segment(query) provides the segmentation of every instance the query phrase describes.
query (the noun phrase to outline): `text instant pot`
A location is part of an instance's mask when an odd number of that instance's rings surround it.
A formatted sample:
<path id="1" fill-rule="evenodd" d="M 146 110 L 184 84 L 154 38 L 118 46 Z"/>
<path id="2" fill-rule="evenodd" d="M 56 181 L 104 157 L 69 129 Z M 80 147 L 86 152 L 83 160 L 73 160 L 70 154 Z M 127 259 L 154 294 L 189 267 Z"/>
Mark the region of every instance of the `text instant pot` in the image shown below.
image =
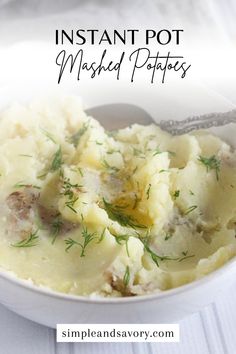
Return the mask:
<path id="1" fill-rule="evenodd" d="M 113 75 L 115 79 L 119 80 L 122 76 L 132 82 L 136 80 L 147 78 L 152 84 L 160 82 L 165 83 L 167 76 L 167 72 L 172 72 L 180 78 L 185 78 L 191 66 L 180 53 L 176 53 L 183 41 L 184 29 L 164 29 L 158 30 L 150 29 L 142 30 L 136 29 L 114 30 L 80 29 L 67 31 L 57 29 L 55 32 L 55 42 L 59 49 L 59 51 L 56 56 L 56 64 L 59 68 L 58 79 L 58 85 L 65 75 L 71 75 L 78 80 L 82 80 L 84 75 L 88 75 L 92 79 L 104 75 Z M 174 48 L 175 53 L 171 52 Z"/>

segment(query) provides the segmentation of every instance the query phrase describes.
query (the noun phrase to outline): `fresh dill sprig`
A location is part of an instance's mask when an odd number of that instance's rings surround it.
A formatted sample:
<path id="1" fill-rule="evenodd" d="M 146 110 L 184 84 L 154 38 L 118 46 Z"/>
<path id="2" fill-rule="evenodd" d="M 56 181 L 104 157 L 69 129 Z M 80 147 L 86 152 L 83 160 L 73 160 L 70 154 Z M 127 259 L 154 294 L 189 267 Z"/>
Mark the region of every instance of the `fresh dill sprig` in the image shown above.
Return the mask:
<path id="1" fill-rule="evenodd" d="M 82 231 L 83 243 L 77 242 L 79 241 L 74 240 L 71 238 L 65 240 L 66 246 L 67 244 L 66 251 L 67 253 L 69 249 L 75 245 L 77 245 L 81 247 L 81 250 L 80 257 L 84 257 L 85 255 L 85 250 L 89 243 L 93 240 L 97 238 L 95 231 L 94 233 L 89 233 L 87 227 L 83 227 Z"/>
<path id="2" fill-rule="evenodd" d="M 112 155 L 110 154 L 119 153 L 121 154 L 121 151 L 117 149 L 111 149 L 107 151 L 107 154 Z"/>
<path id="3" fill-rule="evenodd" d="M 178 261 L 178 262 L 182 262 L 182 261 L 196 256 L 194 254 L 192 255 L 188 255 L 188 251 L 183 251 L 182 253 L 183 257 L 179 258 Z"/>
<path id="4" fill-rule="evenodd" d="M 92 233 L 88 232 L 88 231 L 87 227 L 83 227 L 82 234 L 83 240 L 83 244 L 80 246 L 82 247 L 80 257 L 84 257 L 85 255 L 85 250 L 88 244 L 93 240 L 97 238 L 95 231 L 94 233 Z"/>
<path id="5" fill-rule="evenodd" d="M 130 271 L 129 266 L 126 266 L 126 268 L 123 278 L 123 282 L 125 287 L 127 287 L 129 283 L 130 279 Z"/>
<path id="6" fill-rule="evenodd" d="M 67 197 L 70 199 L 65 202 L 65 206 L 72 210 L 75 213 L 77 213 L 76 209 L 74 207 L 75 204 L 79 198 L 75 193 L 75 191 L 78 192 L 81 187 L 82 189 L 82 185 L 74 184 L 71 183 L 69 178 L 64 178 L 62 188 L 62 192 L 60 193 Z"/>
<path id="7" fill-rule="evenodd" d="M 155 149 L 153 153 L 153 156 L 160 155 L 158 154 L 162 154 L 162 151 L 160 151 L 159 147 Z"/>
<path id="8" fill-rule="evenodd" d="M 132 209 L 135 210 L 140 200 L 141 201 L 140 197 L 139 199 L 138 197 L 136 193 L 135 192 L 135 196 L 134 203 Z"/>
<path id="9" fill-rule="evenodd" d="M 144 152 L 141 150 L 133 147 L 133 155 L 140 158 L 145 159 L 145 157 L 146 157 Z"/>
<path id="10" fill-rule="evenodd" d="M 124 245 L 125 243 L 126 247 L 127 254 L 129 257 L 128 244 L 129 238 L 132 237 L 138 238 L 142 243 L 144 247 L 144 249 L 149 255 L 156 265 L 159 267 L 159 263 L 163 261 L 178 261 L 180 262 L 191 257 L 193 257 L 196 255 L 192 255 L 188 256 L 187 254 L 187 250 L 186 252 L 182 252 L 183 256 L 184 257 L 180 257 L 174 258 L 173 257 L 164 255 L 165 256 L 161 256 L 157 254 L 150 248 L 149 241 L 149 235 L 150 229 L 146 232 L 146 236 L 141 236 L 136 230 L 136 236 L 134 235 L 122 234 L 124 235 L 117 235 L 113 234 L 110 230 L 110 233 L 114 236 L 116 241 L 119 245 Z M 170 233 L 165 235 L 165 240 L 167 240 L 173 236 L 173 235 L 174 234 Z"/>
<path id="11" fill-rule="evenodd" d="M 71 183 L 69 178 L 64 178 L 62 188 L 62 194 L 69 197 L 69 199 L 73 199 L 74 195 L 74 190 L 78 191 L 79 189 L 83 187 L 83 186 L 76 183 L 77 184 L 73 184 Z"/>
<path id="12" fill-rule="evenodd" d="M 180 190 L 175 190 L 175 192 L 173 194 L 173 199 L 176 200 L 179 196 L 180 194 Z"/>
<path id="13" fill-rule="evenodd" d="M 189 209 L 188 207 L 184 213 L 184 215 L 187 215 L 196 209 L 198 207 L 196 205 L 192 205 L 194 206 L 190 206 Z"/>
<path id="14" fill-rule="evenodd" d="M 126 248 L 126 252 L 128 256 L 129 258 L 130 256 L 128 247 L 128 243 L 130 236 L 128 234 L 118 235 L 113 234 L 110 232 L 115 238 L 115 241 L 120 245 L 124 245 L 124 243 Z"/>
<path id="15" fill-rule="evenodd" d="M 67 207 L 75 213 L 77 213 L 77 211 L 74 207 L 75 204 L 79 198 L 80 197 L 73 197 L 73 198 L 65 202 L 65 206 Z"/>
<path id="16" fill-rule="evenodd" d="M 32 158 L 33 156 L 32 155 L 24 154 L 20 154 L 17 156 L 23 157 L 27 157 Z"/>
<path id="17" fill-rule="evenodd" d="M 105 236 L 106 228 L 107 227 L 105 227 L 102 232 L 97 243 L 101 243 L 103 240 Z"/>
<path id="18" fill-rule="evenodd" d="M 68 250 L 75 245 L 79 245 L 81 244 L 71 238 L 68 239 L 67 240 L 66 238 L 65 243 L 67 246 L 65 250 L 66 252 L 70 251 Z"/>
<path id="19" fill-rule="evenodd" d="M 166 241 L 170 239 L 173 235 L 173 233 L 169 233 L 171 232 L 167 233 L 166 232 L 164 240 Z"/>
<path id="20" fill-rule="evenodd" d="M 69 136 L 68 141 L 74 145 L 76 148 L 79 145 L 81 137 L 84 135 L 87 130 L 89 126 L 89 122 L 85 123 L 84 123 L 80 129 L 74 134 L 70 137 Z"/>
<path id="21" fill-rule="evenodd" d="M 207 172 L 209 172 L 211 170 L 215 170 L 216 178 L 218 181 L 219 179 L 220 163 L 221 163 L 219 159 L 214 155 L 210 156 L 212 157 L 206 158 L 208 157 L 199 156 L 198 160 L 203 164 L 206 166 Z"/>
<path id="22" fill-rule="evenodd" d="M 114 220 L 112 221 L 116 221 L 122 226 L 124 226 L 134 228 L 146 228 L 146 226 L 138 223 L 133 217 L 124 213 L 120 206 L 113 205 L 109 203 L 103 198 L 103 201 L 104 207 L 110 219 Z"/>
<path id="23" fill-rule="evenodd" d="M 159 267 L 159 263 L 160 261 L 169 260 L 178 260 L 175 258 L 173 258 L 169 256 L 161 256 L 156 254 L 150 247 L 148 243 L 148 239 L 147 237 L 143 238 L 144 237 L 139 237 L 139 240 L 143 243 L 145 251 L 150 255 L 155 264 Z"/>
<path id="24" fill-rule="evenodd" d="M 43 171 L 38 175 L 37 174 L 37 178 L 42 179 L 47 176 L 48 173 Z"/>
<path id="25" fill-rule="evenodd" d="M 84 178 L 83 170 L 82 172 L 82 168 L 78 167 L 78 171 L 82 178 L 83 176 Z"/>
<path id="26" fill-rule="evenodd" d="M 62 156 L 61 145 L 56 152 L 54 156 L 51 164 L 51 168 L 50 170 L 54 172 L 55 171 L 57 171 L 61 167 L 63 163 Z"/>
<path id="27" fill-rule="evenodd" d="M 149 183 L 146 193 L 147 198 L 146 199 L 148 200 L 150 196 L 150 192 L 151 188 L 152 185 Z"/>
<path id="28" fill-rule="evenodd" d="M 44 135 L 48 138 L 48 140 L 52 141 L 55 145 L 56 143 L 56 142 L 51 133 L 50 133 L 44 129 L 42 128 L 40 128 L 40 129 Z"/>
<path id="29" fill-rule="evenodd" d="M 13 247 L 22 248 L 27 248 L 35 246 L 38 244 L 38 238 L 39 238 L 37 234 L 38 233 L 38 229 L 37 231 L 30 233 L 30 235 L 26 238 L 16 243 L 10 245 Z"/>
<path id="30" fill-rule="evenodd" d="M 117 167 L 113 166 L 112 166 L 104 159 L 103 158 L 102 165 L 104 168 L 113 172 L 119 172 L 119 170 Z"/>
<path id="31" fill-rule="evenodd" d="M 167 172 L 171 172 L 170 171 L 166 169 L 163 169 L 158 172 L 160 173 Z"/>
<path id="32" fill-rule="evenodd" d="M 27 185 L 27 183 L 23 183 L 23 181 L 19 181 L 21 182 L 17 182 L 13 187 L 14 188 L 19 188 L 32 187 L 36 189 L 40 189 L 42 188 L 36 185 L 33 185 L 28 183 Z"/>
<path id="33" fill-rule="evenodd" d="M 63 227 L 63 223 L 62 221 L 57 219 L 57 220 L 54 221 L 51 226 L 51 236 L 53 237 L 52 240 L 51 244 L 52 243 L 53 245 L 57 237 L 60 232 L 62 225 Z"/>

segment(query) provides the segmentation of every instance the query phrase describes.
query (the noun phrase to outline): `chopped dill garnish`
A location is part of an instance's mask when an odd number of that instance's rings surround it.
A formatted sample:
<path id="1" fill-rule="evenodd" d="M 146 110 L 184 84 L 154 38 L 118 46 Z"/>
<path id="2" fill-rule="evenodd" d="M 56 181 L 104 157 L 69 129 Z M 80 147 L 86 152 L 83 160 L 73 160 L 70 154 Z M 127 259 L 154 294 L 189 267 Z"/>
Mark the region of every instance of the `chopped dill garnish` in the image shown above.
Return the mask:
<path id="1" fill-rule="evenodd" d="M 40 128 L 40 129 L 44 135 L 48 138 L 48 140 L 52 141 L 55 145 L 56 143 L 56 142 L 51 133 L 50 133 L 44 129 L 42 128 Z"/>
<path id="2" fill-rule="evenodd" d="M 169 150 L 167 151 L 169 155 L 174 156 L 172 157 L 176 156 L 176 152 L 170 151 Z"/>
<path id="3" fill-rule="evenodd" d="M 158 155 L 162 153 L 163 152 L 158 149 L 160 148 L 156 148 L 154 152 L 153 151 L 153 156 L 154 156 Z"/>
<path id="4" fill-rule="evenodd" d="M 36 185 L 33 185 L 28 183 L 27 185 L 27 183 L 23 183 L 23 181 L 19 181 L 21 182 L 17 182 L 13 187 L 14 188 L 19 188 L 32 187 L 36 189 L 40 189 L 42 188 Z"/>
<path id="5" fill-rule="evenodd" d="M 74 205 L 79 198 L 77 197 L 73 197 L 73 198 L 66 202 L 65 201 L 65 206 L 67 207 L 75 213 L 77 213 L 76 208 L 75 210 Z"/>
<path id="6" fill-rule="evenodd" d="M 128 243 L 130 236 L 128 234 L 118 235 L 113 234 L 110 232 L 115 238 L 115 241 L 120 245 L 124 245 L 124 243 L 126 248 L 126 252 L 128 256 L 129 258 L 130 256 L 128 247 Z"/>
<path id="7" fill-rule="evenodd" d="M 84 123 L 80 129 L 74 134 L 70 137 L 69 136 L 68 141 L 74 145 L 76 148 L 79 145 L 81 137 L 84 135 L 87 130 L 89 126 L 89 122 L 85 123 Z"/>
<path id="8" fill-rule="evenodd" d="M 180 190 L 176 190 L 173 194 L 173 199 L 175 200 L 179 197 L 180 193 Z"/>
<path id="9" fill-rule="evenodd" d="M 183 251 L 182 253 L 183 257 L 179 258 L 178 261 L 179 262 L 183 262 L 181 261 L 191 258 L 196 256 L 194 255 L 187 255 L 188 253 L 188 251 Z"/>
<path id="10" fill-rule="evenodd" d="M 183 262 L 181 261 L 191 258 L 196 256 L 194 255 L 189 255 L 184 257 L 183 257 L 178 260 L 178 262 Z"/>
<path id="11" fill-rule="evenodd" d="M 113 235 L 115 238 L 117 243 L 121 245 L 122 245 L 122 241 L 123 241 L 127 242 L 130 236 L 128 234 L 124 234 L 122 235 Z"/>
<path id="12" fill-rule="evenodd" d="M 146 156 L 145 156 L 144 152 L 139 149 L 133 147 L 133 155 L 140 158 L 145 159 Z"/>
<path id="13" fill-rule="evenodd" d="M 81 250 L 80 257 L 84 257 L 85 255 L 85 250 L 87 246 L 90 242 L 96 238 L 98 237 L 94 236 L 97 234 L 95 233 L 89 233 L 86 227 L 83 227 L 82 231 L 83 243 L 77 242 L 79 241 L 74 240 L 71 238 L 65 240 L 66 246 L 67 244 L 66 251 L 67 253 L 69 249 L 75 245 L 77 245 L 81 247 Z"/>
<path id="14" fill-rule="evenodd" d="M 80 257 L 84 257 L 85 255 L 85 250 L 88 244 L 93 240 L 97 238 L 95 231 L 94 233 L 89 233 L 87 227 L 83 227 L 82 234 L 83 240 L 83 244 L 80 246 L 82 247 Z"/>
<path id="15" fill-rule="evenodd" d="M 32 158 L 34 156 L 25 154 L 20 154 L 17 156 L 23 157 L 27 157 Z"/>
<path id="16" fill-rule="evenodd" d="M 171 151 L 167 150 L 169 151 L 162 151 L 158 148 L 154 151 L 153 156 L 155 156 L 166 152 L 167 153 L 172 156 L 175 156 L 177 154 L 175 152 Z"/>
<path id="17" fill-rule="evenodd" d="M 118 172 L 119 170 L 117 167 L 113 166 L 112 166 L 104 159 L 103 158 L 102 164 L 104 168 L 111 171 Z"/>
<path id="18" fill-rule="evenodd" d="M 80 172 L 81 177 L 85 177 L 84 176 L 82 169 L 82 168 L 79 167 L 78 170 L 79 174 Z"/>
<path id="19" fill-rule="evenodd" d="M 39 237 L 37 236 L 38 230 L 37 231 L 30 233 L 30 235 L 26 238 L 16 243 L 10 245 L 13 247 L 24 248 L 33 247 L 37 245 L 38 243 L 38 239 Z"/>
<path id="20" fill-rule="evenodd" d="M 168 172 L 169 172 L 169 170 L 163 169 L 159 171 L 159 173 Z"/>
<path id="21" fill-rule="evenodd" d="M 63 227 L 63 222 L 60 220 L 56 220 L 52 223 L 51 228 L 51 235 L 53 238 L 52 237 L 52 242 L 51 242 L 53 245 L 57 237 L 60 232 L 62 225 Z"/>
<path id="22" fill-rule="evenodd" d="M 216 178 L 218 181 L 219 179 L 220 163 L 221 163 L 219 159 L 217 159 L 215 155 L 210 156 L 212 157 L 206 158 L 208 157 L 199 156 L 198 160 L 203 164 L 206 166 L 207 172 L 209 172 L 211 170 L 215 170 Z"/>
<path id="23" fill-rule="evenodd" d="M 150 194 L 151 184 L 149 183 L 146 193 L 147 198 L 146 199 L 148 200 L 150 196 Z"/>
<path id="24" fill-rule="evenodd" d="M 106 228 L 106 226 L 103 230 L 97 243 L 98 243 L 102 242 L 105 236 Z"/>
<path id="25" fill-rule="evenodd" d="M 65 195 L 63 196 L 68 196 L 69 200 L 68 199 L 65 203 L 65 206 L 72 210 L 75 213 L 77 213 L 77 211 L 74 207 L 75 204 L 79 198 L 75 193 L 75 191 L 77 192 L 83 187 L 82 185 L 74 184 L 71 183 L 69 178 L 65 178 L 63 181 L 62 191 L 61 194 Z"/>
<path id="26" fill-rule="evenodd" d="M 123 279 L 124 286 L 127 287 L 129 283 L 130 279 L 130 271 L 129 266 L 126 266 L 126 268 Z"/>
<path id="27" fill-rule="evenodd" d="M 53 171 L 57 171 L 62 165 L 63 164 L 62 155 L 61 147 L 59 147 L 54 156 L 51 164 L 51 169 L 49 170 Z"/>
<path id="28" fill-rule="evenodd" d="M 99 146 L 103 145 L 103 143 L 98 141 L 95 141 L 96 145 L 101 145 Z"/>
<path id="29" fill-rule="evenodd" d="M 190 195 L 195 195 L 192 190 L 189 190 Z"/>
<path id="30" fill-rule="evenodd" d="M 142 199 L 138 198 L 138 197 L 136 193 L 135 194 L 135 198 L 134 203 L 132 209 L 135 210 L 138 204 L 138 202 Z"/>
<path id="31" fill-rule="evenodd" d="M 171 232 L 167 233 L 166 232 L 164 240 L 166 241 L 170 239 L 173 235 L 173 233 L 169 233 Z"/>
<path id="32" fill-rule="evenodd" d="M 137 169 L 138 171 L 138 166 L 136 166 L 132 172 L 133 174 L 136 173 Z"/>
<path id="33" fill-rule="evenodd" d="M 146 237 L 144 238 L 140 236 L 139 239 L 143 244 L 144 246 L 145 251 L 150 255 L 155 264 L 159 267 L 159 263 L 160 261 L 169 260 L 177 260 L 176 258 L 172 258 L 169 256 L 162 256 L 158 255 L 152 250 L 148 244 L 148 238 Z"/>
<path id="34" fill-rule="evenodd" d="M 74 195 L 74 188 L 76 191 L 80 191 L 78 190 L 83 187 L 82 185 L 74 184 L 71 183 L 69 178 L 65 178 L 63 181 L 62 191 L 62 195 L 63 193 L 64 195 L 69 197 L 69 199 L 73 199 Z"/>
<path id="35" fill-rule="evenodd" d="M 191 206 L 184 212 L 184 215 L 187 215 L 196 209 L 198 207 L 195 205 Z"/>
<path id="36" fill-rule="evenodd" d="M 107 154 L 111 154 L 109 155 L 116 153 L 120 153 L 121 155 L 121 151 L 119 150 L 113 149 L 111 149 L 107 151 Z"/>
<path id="37" fill-rule="evenodd" d="M 37 174 L 37 178 L 41 179 L 47 176 L 47 172 L 43 172 L 42 170 L 42 174 L 38 175 Z"/>
<path id="38" fill-rule="evenodd" d="M 138 224 L 136 220 L 131 216 L 124 213 L 120 206 L 113 205 L 109 203 L 103 198 L 104 207 L 110 219 L 114 220 L 112 221 L 116 221 L 122 226 L 124 226 L 134 228 L 146 228 L 146 226 L 144 225 Z"/>
<path id="39" fill-rule="evenodd" d="M 79 245 L 81 244 L 71 238 L 68 239 L 67 240 L 66 238 L 65 243 L 67 246 L 65 250 L 66 252 L 70 251 L 68 250 L 75 245 Z"/>

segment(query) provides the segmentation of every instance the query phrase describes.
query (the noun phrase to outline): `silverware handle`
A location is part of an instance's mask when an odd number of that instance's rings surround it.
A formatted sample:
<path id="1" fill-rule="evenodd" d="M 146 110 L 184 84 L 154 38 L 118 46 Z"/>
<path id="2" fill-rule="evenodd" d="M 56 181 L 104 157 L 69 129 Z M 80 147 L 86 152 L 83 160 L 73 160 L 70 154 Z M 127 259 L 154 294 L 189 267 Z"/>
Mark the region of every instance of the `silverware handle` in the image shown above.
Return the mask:
<path id="1" fill-rule="evenodd" d="M 198 116 L 190 117 L 184 120 L 179 121 L 175 120 L 165 121 L 161 121 L 159 125 L 162 129 L 169 132 L 174 135 L 187 133 L 193 130 L 200 129 L 205 129 L 213 127 L 222 126 L 231 123 L 236 123 L 236 109 L 227 112 L 221 113 L 214 113 L 203 115 Z"/>

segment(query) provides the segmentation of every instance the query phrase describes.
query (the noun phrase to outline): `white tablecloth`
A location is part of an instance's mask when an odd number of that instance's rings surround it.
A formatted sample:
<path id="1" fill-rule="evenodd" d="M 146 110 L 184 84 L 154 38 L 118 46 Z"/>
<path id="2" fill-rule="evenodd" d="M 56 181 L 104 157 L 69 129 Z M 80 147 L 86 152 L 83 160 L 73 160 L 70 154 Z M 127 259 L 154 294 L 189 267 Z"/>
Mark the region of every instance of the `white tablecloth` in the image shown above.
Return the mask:
<path id="1" fill-rule="evenodd" d="M 187 354 L 234 354 L 236 351 L 236 337 L 235 333 L 236 325 L 236 308 L 235 303 L 236 281 L 235 286 L 225 292 L 215 303 L 210 305 L 198 313 L 194 314 L 180 322 L 180 343 L 74 343 L 56 343 L 55 331 L 24 319 L 9 311 L 0 305 L 0 353 L 3 354 L 103 354 Z"/>

